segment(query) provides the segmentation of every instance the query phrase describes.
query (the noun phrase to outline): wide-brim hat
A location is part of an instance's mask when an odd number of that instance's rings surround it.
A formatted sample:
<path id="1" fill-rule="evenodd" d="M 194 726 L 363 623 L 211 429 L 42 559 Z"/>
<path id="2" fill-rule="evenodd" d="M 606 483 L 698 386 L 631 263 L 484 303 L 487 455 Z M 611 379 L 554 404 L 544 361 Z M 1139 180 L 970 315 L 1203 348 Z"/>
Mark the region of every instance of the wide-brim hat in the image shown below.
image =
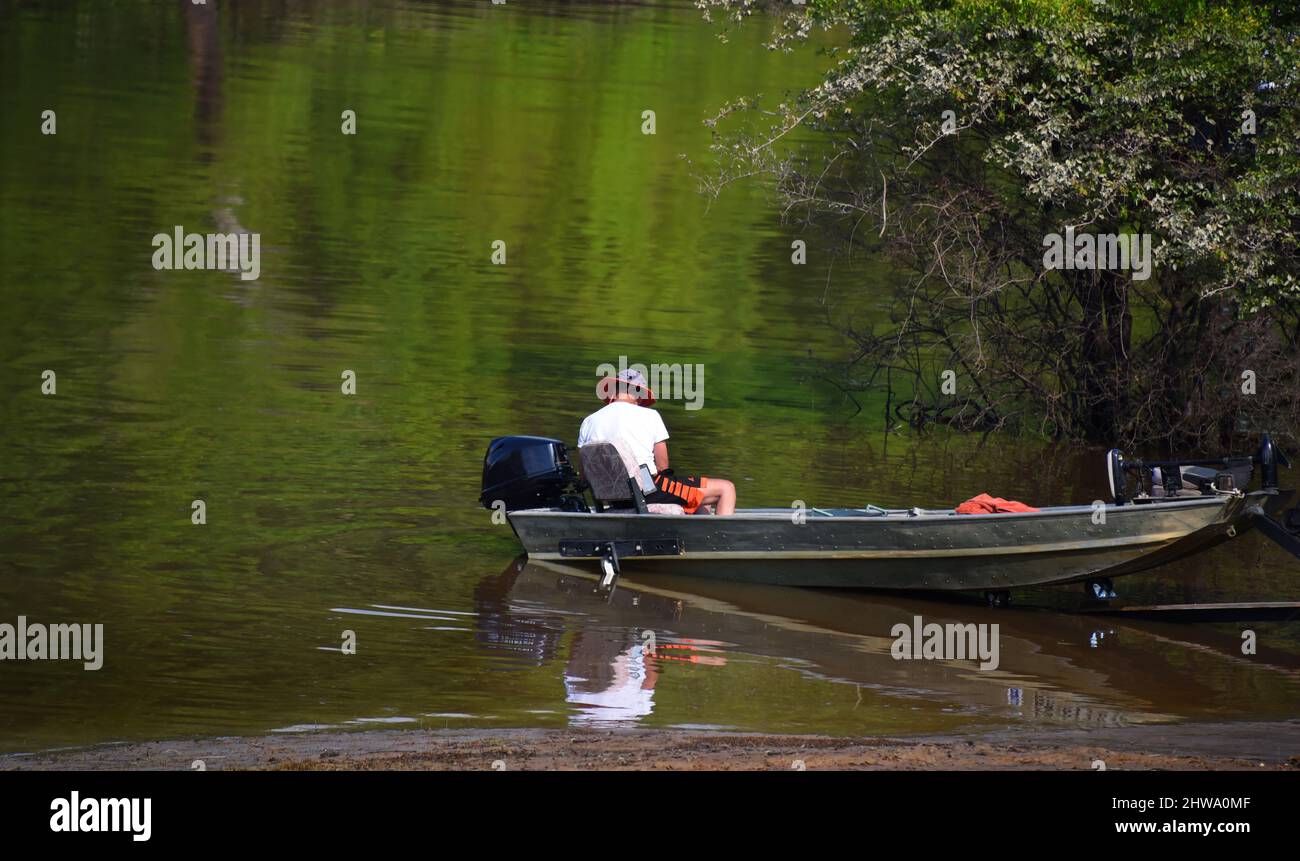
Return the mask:
<path id="1" fill-rule="evenodd" d="M 654 392 L 650 388 L 643 374 L 633 369 L 628 369 L 621 372 L 616 376 L 606 376 L 597 383 L 597 394 L 606 403 L 612 402 L 618 394 L 629 394 L 636 398 L 637 405 L 649 406 L 655 403 L 656 399 Z"/>

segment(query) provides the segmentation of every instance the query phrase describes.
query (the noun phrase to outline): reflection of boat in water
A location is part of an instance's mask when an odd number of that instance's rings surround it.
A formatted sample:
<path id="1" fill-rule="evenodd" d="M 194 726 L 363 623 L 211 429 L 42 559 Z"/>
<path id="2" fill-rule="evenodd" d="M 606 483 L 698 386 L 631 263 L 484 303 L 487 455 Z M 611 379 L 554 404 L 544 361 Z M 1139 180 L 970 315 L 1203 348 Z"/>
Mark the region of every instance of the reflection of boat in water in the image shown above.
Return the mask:
<path id="1" fill-rule="evenodd" d="M 583 623 L 571 635 L 563 681 L 567 700 L 575 709 L 570 721 L 576 726 L 634 722 L 653 713 L 655 687 L 662 665 L 673 663 L 725 665 L 716 642 L 670 638 L 666 633 L 661 641 L 650 631 Z M 567 607 L 570 601 L 585 607 L 590 603 L 590 581 L 563 575 L 554 579 L 547 570 L 527 567 L 521 558 L 499 575 L 482 579 L 475 590 L 476 637 L 482 649 L 509 654 L 527 664 L 540 666 L 557 659 L 567 627 L 565 621 L 587 616 Z M 642 598 L 630 591 L 616 603 L 639 606 Z M 682 601 L 671 600 L 666 603 L 670 617 L 683 608 Z"/>
<path id="2" fill-rule="evenodd" d="M 636 477 L 627 478 L 613 445 L 586 446 L 580 454 L 589 464 L 579 480 L 560 441 L 531 437 L 504 437 L 494 440 L 485 459 L 481 503 L 503 510 L 529 557 L 536 560 L 588 560 L 602 564 L 607 584 L 622 570 L 665 572 L 729 581 L 816 587 L 943 591 L 983 590 L 994 603 L 1003 603 L 1007 589 L 1085 581 L 1096 598 L 1114 597 L 1109 578 L 1133 573 L 1188 557 L 1256 527 L 1300 556 L 1300 517 L 1293 509 L 1284 526 L 1273 519 L 1293 495 L 1277 487 L 1277 464 L 1285 461 L 1266 436 L 1257 455 L 1192 461 L 1129 462 L 1113 451 L 1107 463 L 1114 502 L 1052 507 L 1023 513 L 958 514 L 953 510 L 854 508 L 743 509 L 728 517 L 649 513 Z M 1247 492 L 1256 465 L 1261 466 L 1261 488 Z M 1137 476 L 1136 493 L 1128 493 L 1129 476 Z"/>
<path id="3" fill-rule="evenodd" d="M 539 630 L 541 620 L 563 620 L 571 633 L 556 637 L 552 660 L 563 660 L 565 692 L 575 723 L 644 721 L 657 711 L 668 711 L 655 719 L 681 720 L 680 711 L 664 708 L 656 692 L 678 673 L 722 673 L 707 685 L 721 699 L 691 704 L 706 724 L 761 729 L 743 722 L 746 700 L 764 700 L 764 713 L 785 695 L 772 680 L 792 671 L 814 681 L 854 686 L 846 707 L 822 701 L 796 706 L 778 722 L 830 731 L 913 732 L 1000 721 L 1099 726 L 1201 719 L 1293 717 L 1300 698 L 1300 658 L 1268 650 L 1246 659 L 1233 633 L 1152 622 L 1113 622 L 1054 612 L 992 610 L 978 604 L 767 586 L 746 586 L 679 577 L 626 574 L 608 602 L 591 594 L 596 574 L 565 563 L 520 560 L 499 578 L 499 606 L 479 609 L 481 624 Z M 1001 660 L 996 670 L 980 671 L 975 660 L 899 661 L 891 655 L 893 627 L 921 616 L 927 621 L 998 624 Z M 738 667 L 751 674 L 756 660 L 770 669 L 769 684 L 738 697 L 726 687 Z M 479 641 L 497 644 L 510 638 L 489 634 Z M 658 647 L 646 649 L 649 633 Z M 686 651 L 664 647 L 687 643 Z M 567 636 L 568 649 L 557 646 Z"/>

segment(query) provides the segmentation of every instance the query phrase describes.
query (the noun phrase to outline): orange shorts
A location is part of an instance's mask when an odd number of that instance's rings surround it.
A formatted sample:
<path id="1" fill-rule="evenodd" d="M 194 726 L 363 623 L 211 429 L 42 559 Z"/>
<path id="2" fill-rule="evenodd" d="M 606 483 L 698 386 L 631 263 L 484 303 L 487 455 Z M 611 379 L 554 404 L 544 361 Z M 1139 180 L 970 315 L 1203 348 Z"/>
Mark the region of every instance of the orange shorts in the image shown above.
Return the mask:
<path id="1" fill-rule="evenodd" d="M 686 514 L 695 514 L 704 498 L 704 491 L 707 487 L 707 479 L 695 476 L 677 477 L 671 474 L 661 473 L 655 476 L 656 490 L 645 497 L 646 503 L 680 504 Z"/>

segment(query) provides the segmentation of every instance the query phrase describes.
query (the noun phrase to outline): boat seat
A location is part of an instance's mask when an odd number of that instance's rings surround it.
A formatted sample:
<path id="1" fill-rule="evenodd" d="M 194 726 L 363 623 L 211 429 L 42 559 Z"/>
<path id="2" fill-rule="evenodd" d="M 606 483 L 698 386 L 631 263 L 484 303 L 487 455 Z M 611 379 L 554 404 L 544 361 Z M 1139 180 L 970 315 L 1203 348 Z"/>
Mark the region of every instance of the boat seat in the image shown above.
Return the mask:
<path id="1" fill-rule="evenodd" d="M 645 508 L 646 513 L 657 514 L 683 514 L 684 510 L 680 505 L 661 503 L 644 503 L 638 481 L 639 467 L 627 446 L 620 440 L 607 442 L 591 443 L 578 449 L 582 475 L 588 483 L 597 502 L 608 508 Z"/>

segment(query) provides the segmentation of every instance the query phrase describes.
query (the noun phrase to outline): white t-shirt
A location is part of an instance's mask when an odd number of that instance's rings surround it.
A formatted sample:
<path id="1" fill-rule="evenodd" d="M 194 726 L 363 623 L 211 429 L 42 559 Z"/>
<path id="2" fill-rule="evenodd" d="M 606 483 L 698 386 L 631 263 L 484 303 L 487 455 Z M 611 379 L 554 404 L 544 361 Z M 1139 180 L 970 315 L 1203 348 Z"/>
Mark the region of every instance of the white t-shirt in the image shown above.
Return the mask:
<path id="1" fill-rule="evenodd" d="M 656 443 L 667 440 L 669 435 L 658 411 L 625 401 L 614 401 L 586 418 L 582 423 L 578 439 L 579 448 L 591 443 L 606 442 L 621 439 L 639 464 L 646 464 L 652 472 L 657 472 L 654 456 L 654 447 Z"/>

